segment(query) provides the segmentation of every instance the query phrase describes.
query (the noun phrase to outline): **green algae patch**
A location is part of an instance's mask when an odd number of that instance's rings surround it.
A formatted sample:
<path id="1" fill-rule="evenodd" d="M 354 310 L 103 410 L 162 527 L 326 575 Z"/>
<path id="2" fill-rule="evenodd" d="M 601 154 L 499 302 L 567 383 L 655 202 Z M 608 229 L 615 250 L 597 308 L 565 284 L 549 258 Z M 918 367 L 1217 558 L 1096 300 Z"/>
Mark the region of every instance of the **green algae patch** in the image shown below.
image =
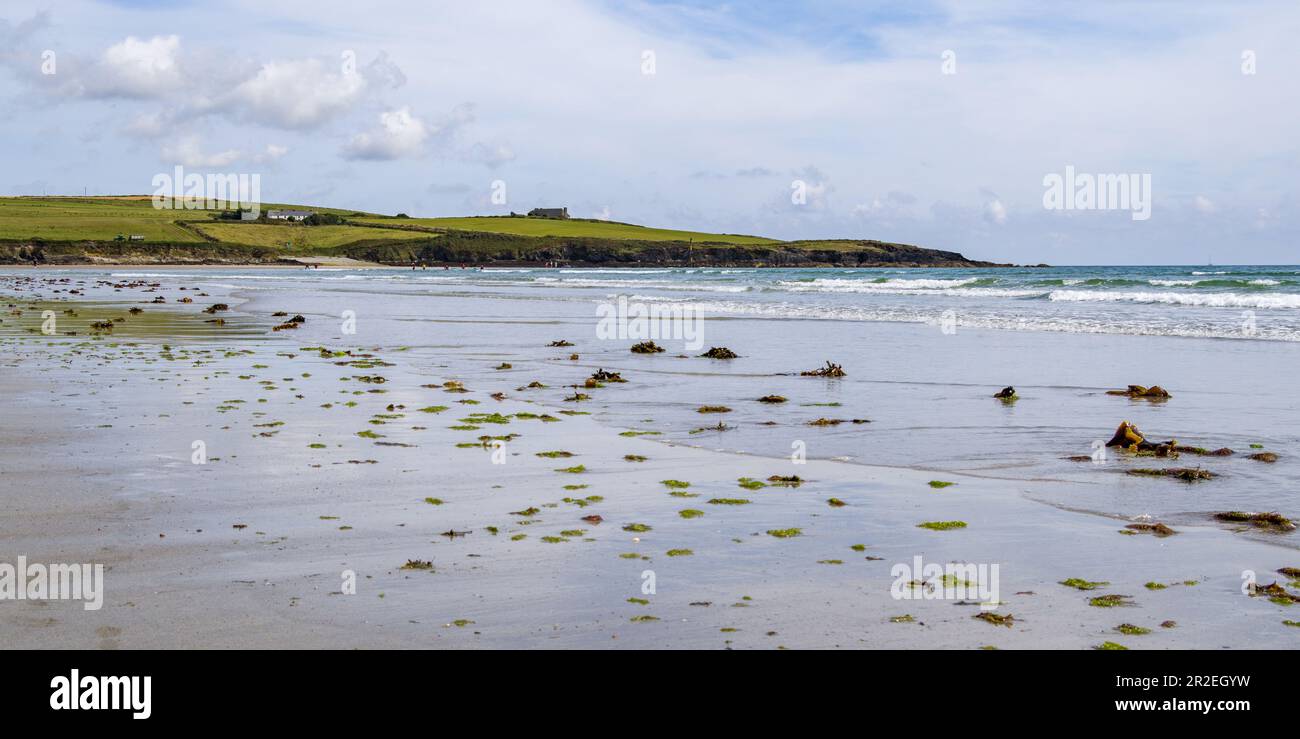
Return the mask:
<path id="1" fill-rule="evenodd" d="M 619 433 L 619 436 L 632 438 L 633 437 L 655 435 L 661 435 L 661 432 L 655 431 L 630 430 Z"/>
<path id="2" fill-rule="evenodd" d="M 567 458 L 575 456 L 573 453 L 561 450 L 550 451 L 538 452 L 535 456 L 546 458 Z"/>
<path id="3" fill-rule="evenodd" d="M 1090 581 L 1079 578 L 1070 578 L 1059 582 L 1059 584 L 1081 590 L 1092 590 L 1111 584 L 1106 581 Z"/>
<path id="4" fill-rule="evenodd" d="M 636 533 L 641 533 L 651 531 L 652 527 L 648 525 L 640 523 L 632 523 L 621 527 L 625 531 Z"/>
<path id="5" fill-rule="evenodd" d="M 1091 598 L 1089 601 L 1089 606 L 1105 608 L 1125 606 L 1132 605 L 1131 600 L 1131 596 L 1125 595 L 1109 594 Z"/>
<path id="6" fill-rule="evenodd" d="M 463 423 L 468 424 L 479 424 L 486 423 L 502 425 L 510 423 L 510 417 L 497 413 L 476 413 L 459 420 Z"/>
<path id="7" fill-rule="evenodd" d="M 543 536 L 540 540 L 546 543 L 554 544 L 555 543 L 561 543 L 569 541 L 568 539 L 562 537 L 556 536 Z"/>
<path id="8" fill-rule="evenodd" d="M 684 549 L 672 549 L 667 551 L 666 555 L 670 557 L 691 556 L 694 554 L 692 550 L 682 548 Z"/>
<path id="9" fill-rule="evenodd" d="M 642 559 L 643 557 L 640 553 L 632 552 L 627 552 L 621 553 L 618 556 L 623 559 Z"/>
<path id="10" fill-rule="evenodd" d="M 685 519 L 692 519 L 702 517 L 705 512 L 694 509 L 684 509 L 678 512 L 679 516 Z"/>
<path id="11" fill-rule="evenodd" d="M 438 498 L 432 497 L 427 497 L 423 499 L 425 503 L 436 506 L 444 504 L 444 501 Z"/>
<path id="12" fill-rule="evenodd" d="M 785 529 L 774 529 L 765 531 L 767 534 L 776 538 L 792 538 L 802 535 L 802 530 L 799 528 L 787 528 Z"/>
<path id="13" fill-rule="evenodd" d="M 647 457 L 641 455 L 631 454 L 627 454 L 629 455 L 624 455 L 623 460 L 630 462 L 643 462 L 647 461 Z"/>
<path id="14" fill-rule="evenodd" d="M 384 438 L 383 435 L 377 434 L 375 432 L 368 430 L 357 432 L 355 435 L 361 438 L 371 439 L 375 439 Z"/>
<path id="15" fill-rule="evenodd" d="M 905 614 L 898 616 L 893 616 L 889 618 L 889 623 L 913 623 L 917 620 L 910 614 Z"/>
<path id="16" fill-rule="evenodd" d="M 946 481 L 933 480 L 928 482 L 928 485 L 932 488 L 937 489 L 941 489 L 949 487 L 954 485 L 957 483 Z"/>
<path id="17" fill-rule="evenodd" d="M 630 603 L 644 606 L 649 605 L 650 600 L 633 597 L 629 597 L 626 602 Z"/>
<path id="18" fill-rule="evenodd" d="M 1115 631 L 1123 634 L 1132 636 L 1145 635 L 1151 633 L 1152 630 L 1131 624 L 1125 623 L 1115 627 Z"/>
<path id="19" fill-rule="evenodd" d="M 631 618 L 630 621 L 634 623 L 645 623 L 650 622 L 659 621 L 659 618 L 651 615 L 639 615 Z"/>
<path id="20" fill-rule="evenodd" d="M 668 479 L 659 481 L 665 486 L 672 489 L 685 489 L 690 487 L 690 483 L 688 482 L 672 479 Z"/>
<path id="21" fill-rule="evenodd" d="M 747 499 L 735 498 L 713 498 L 706 502 L 713 505 L 744 505 L 749 504 L 753 501 Z"/>
<path id="22" fill-rule="evenodd" d="M 520 541 L 526 538 L 528 535 L 520 533 L 520 534 L 511 535 L 510 540 L 513 541 Z"/>
<path id="23" fill-rule="evenodd" d="M 1167 588 L 1168 586 L 1165 584 L 1152 581 L 1145 583 L 1144 587 L 1150 590 L 1162 590 Z"/>
<path id="24" fill-rule="evenodd" d="M 573 529 L 571 530 L 565 530 L 560 532 L 560 535 L 566 537 L 577 538 L 581 537 L 585 535 L 585 530 Z"/>
<path id="25" fill-rule="evenodd" d="M 327 445 L 320 443 L 313 443 L 308 445 L 309 448 L 314 449 L 322 449 L 327 448 Z"/>
<path id="26" fill-rule="evenodd" d="M 764 482 L 754 479 L 746 477 L 738 478 L 738 483 L 739 487 L 750 490 L 757 490 L 768 486 Z"/>
<path id="27" fill-rule="evenodd" d="M 862 544 L 855 544 L 850 546 L 850 550 L 857 552 L 862 552 L 866 550 L 866 545 Z"/>
<path id="28" fill-rule="evenodd" d="M 962 521 L 930 521 L 917 524 L 917 527 L 937 531 L 945 531 L 955 529 L 967 528 L 968 524 Z"/>
<path id="29" fill-rule="evenodd" d="M 727 413 L 732 412 L 732 409 L 726 406 L 718 405 L 706 405 L 697 408 L 697 413 L 705 414 L 712 413 Z"/>
<path id="30" fill-rule="evenodd" d="M 418 409 L 418 412 L 435 414 L 443 412 L 449 409 L 447 406 L 428 406 L 423 408 Z"/>
<path id="31" fill-rule="evenodd" d="M 1110 641 L 1106 641 L 1095 647 L 1096 650 L 1109 651 L 1126 651 L 1128 648 L 1120 644 Z"/>
<path id="32" fill-rule="evenodd" d="M 578 465 L 566 468 L 556 468 L 555 471 L 565 473 L 578 474 L 586 472 L 586 469 L 584 465 Z"/>
<path id="33" fill-rule="evenodd" d="M 818 560 L 817 564 L 830 565 L 842 565 L 844 560 L 836 559 L 826 559 L 824 560 Z"/>
<path id="34" fill-rule="evenodd" d="M 428 561 L 418 560 L 408 560 L 405 564 L 400 567 L 401 570 L 413 570 L 432 571 L 434 567 L 432 563 Z"/>
<path id="35" fill-rule="evenodd" d="M 831 507 L 839 508 L 848 505 L 843 500 L 836 498 L 831 498 L 827 500 L 827 504 Z"/>

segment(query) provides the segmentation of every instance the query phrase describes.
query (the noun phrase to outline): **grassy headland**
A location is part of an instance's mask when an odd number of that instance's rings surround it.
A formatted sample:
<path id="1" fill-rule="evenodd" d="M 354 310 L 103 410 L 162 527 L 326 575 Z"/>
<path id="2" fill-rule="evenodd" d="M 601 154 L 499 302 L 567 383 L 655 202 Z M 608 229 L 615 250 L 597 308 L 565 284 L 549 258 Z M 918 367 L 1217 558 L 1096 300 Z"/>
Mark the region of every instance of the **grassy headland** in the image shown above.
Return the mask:
<path id="1" fill-rule="evenodd" d="M 340 257 L 391 265 L 429 264 L 519 265 L 558 263 L 573 266 L 902 266 L 965 267 L 994 265 L 967 259 L 958 253 L 870 240 L 783 241 L 757 236 L 683 231 L 596 220 L 495 216 L 444 218 L 413 218 L 298 205 L 263 204 L 262 211 L 285 208 L 315 211 L 325 217 L 326 223 L 312 224 L 222 219 L 222 212 L 195 208 L 155 209 L 149 196 L 0 198 L 0 263 L 54 264 L 119 263 L 150 264 L 282 264 L 309 257 Z"/>

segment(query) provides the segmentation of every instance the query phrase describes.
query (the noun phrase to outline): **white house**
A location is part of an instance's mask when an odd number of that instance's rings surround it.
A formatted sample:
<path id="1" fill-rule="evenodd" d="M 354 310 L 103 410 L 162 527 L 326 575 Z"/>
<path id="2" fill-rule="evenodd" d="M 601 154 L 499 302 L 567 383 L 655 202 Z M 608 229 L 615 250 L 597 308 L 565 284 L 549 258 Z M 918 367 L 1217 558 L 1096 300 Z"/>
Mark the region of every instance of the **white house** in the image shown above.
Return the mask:
<path id="1" fill-rule="evenodd" d="M 267 210 L 267 219 L 272 220 L 300 221 L 314 214 L 314 211 L 299 210 Z"/>

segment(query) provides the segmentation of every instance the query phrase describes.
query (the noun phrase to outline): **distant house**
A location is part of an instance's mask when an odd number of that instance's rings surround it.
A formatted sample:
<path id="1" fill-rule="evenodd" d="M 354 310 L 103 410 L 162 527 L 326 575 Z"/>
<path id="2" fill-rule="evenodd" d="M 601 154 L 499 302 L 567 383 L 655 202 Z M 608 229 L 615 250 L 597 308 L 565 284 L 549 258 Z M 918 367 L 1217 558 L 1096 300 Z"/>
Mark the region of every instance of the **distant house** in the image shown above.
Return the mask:
<path id="1" fill-rule="evenodd" d="M 567 219 L 570 217 L 566 207 L 561 208 L 536 208 L 528 212 L 528 216 L 533 217 L 554 218 Z"/>
<path id="2" fill-rule="evenodd" d="M 301 221 L 310 216 L 314 215 L 314 211 L 298 210 L 269 210 L 266 217 L 270 220 Z"/>
<path id="3" fill-rule="evenodd" d="M 132 241 L 143 241 L 145 238 L 145 236 L 140 234 L 133 234 L 128 237 Z"/>

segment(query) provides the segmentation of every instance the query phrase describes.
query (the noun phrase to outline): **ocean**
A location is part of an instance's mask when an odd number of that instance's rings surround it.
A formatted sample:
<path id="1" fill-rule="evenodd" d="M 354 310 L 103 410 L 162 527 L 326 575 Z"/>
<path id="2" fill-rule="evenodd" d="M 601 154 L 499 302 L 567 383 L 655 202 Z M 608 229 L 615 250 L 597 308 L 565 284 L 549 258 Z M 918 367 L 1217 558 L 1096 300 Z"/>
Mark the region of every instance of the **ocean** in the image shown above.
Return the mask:
<path id="1" fill-rule="evenodd" d="M 314 270 L 300 274 L 249 274 L 242 269 L 204 271 L 207 277 L 255 280 L 383 283 L 395 292 L 460 288 L 475 292 L 526 290 L 558 300 L 590 300 L 616 293 L 643 300 L 689 304 L 715 315 L 943 324 L 946 319 L 960 327 L 1014 330 L 1200 337 L 1267 341 L 1300 341 L 1300 266 L 1159 266 L 1155 267 L 1073 267 L 969 269 L 749 269 L 711 268 L 579 269 L 491 268 L 480 270 Z M 120 276 L 150 276 L 150 271 L 117 270 Z"/>

